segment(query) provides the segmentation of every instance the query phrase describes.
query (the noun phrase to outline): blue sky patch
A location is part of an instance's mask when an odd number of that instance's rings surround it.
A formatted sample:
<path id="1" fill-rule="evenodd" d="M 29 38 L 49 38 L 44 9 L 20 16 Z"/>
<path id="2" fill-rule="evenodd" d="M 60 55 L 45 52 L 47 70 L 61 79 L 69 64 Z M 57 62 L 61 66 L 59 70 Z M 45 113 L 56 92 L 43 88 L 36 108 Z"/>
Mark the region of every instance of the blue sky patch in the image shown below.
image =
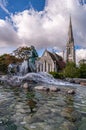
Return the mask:
<path id="1" fill-rule="evenodd" d="M 13 14 L 17 12 L 17 13 L 20 12 L 21 12 L 28 9 L 28 10 L 32 7 L 34 10 L 41 11 L 44 9 L 45 5 L 45 0 L 7 0 L 7 2 L 5 8 L 10 12 L 8 13 L 13 13 Z M 6 16 L 9 16 L 9 14 L 7 14 L 0 6 L 0 18 L 4 19 Z"/>

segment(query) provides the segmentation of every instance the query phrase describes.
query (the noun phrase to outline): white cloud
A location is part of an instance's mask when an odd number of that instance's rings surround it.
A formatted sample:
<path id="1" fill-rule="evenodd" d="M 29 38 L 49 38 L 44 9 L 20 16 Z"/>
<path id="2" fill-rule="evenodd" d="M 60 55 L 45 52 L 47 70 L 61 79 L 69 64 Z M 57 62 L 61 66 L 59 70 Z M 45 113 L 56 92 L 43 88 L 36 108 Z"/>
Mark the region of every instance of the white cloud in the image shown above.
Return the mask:
<path id="1" fill-rule="evenodd" d="M 59 49 L 61 50 L 65 49 L 65 45 L 66 47 L 68 33 L 69 19 L 70 13 L 72 17 L 73 30 L 74 34 L 75 45 L 79 45 L 83 47 L 86 47 L 86 28 L 85 30 L 86 22 L 86 16 L 85 18 L 86 10 L 86 5 L 83 6 L 79 5 L 78 0 L 54 0 L 56 1 L 51 0 L 47 0 L 46 3 L 45 9 L 43 11 L 39 12 L 32 10 L 34 9 L 26 10 L 25 10 L 22 12 L 17 13 L 13 15 L 11 15 L 11 19 L 13 23 L 13 28 L 12 25 L 8 23 L 8 21 L 4 21 L 4 24 L 2 28 L 0 25 L 0 29 L 2 29 L 2 31 L 0 31 L 0 46 L 7 45 L 7 46 L 14 45 L 12 46 L 23 45 L 34 45 L 37 49 L 46 48 L 51 48 L 55 46 Z M 6 7 L 5 5 L 4 7 Z"/>
<path id="2" fill-rule="evenodd" d="M 48 16 L 49 15 L 44 12 L 46 11 L 42 12 L 36 12 L 33 10 L 26 10 L 22 12 L 17 14 L 17 15 L 12 16 L 12 19 L 14 23 L 15 28 L 16 26 L 18 36 L 23 39 L 24 39 L 25 42 L 29 44 L 33 44 L 38 48 L 42 48 L 51 47 L 56 45 L 60 47 L 60 48 L 64 46 L 64 43 L 66 43 L 66 37 L 65 39 L 66 33 L 65 29 L 63 30 L 60 28 L 64 28 L 64 23 L 66 27 L 66 25 L 67 25 L 65 20 L 64 19 L 61 15 L 56 16 L 56 18 L 52 19 Z M 58 18 L 59 20 L 59 21 L 57 20 Z M 63 41 L 62 39 L 63 37 Z M 67 28 L 66 29 L 67 31 Z"/>
<path id="3" fill-rule="evenodd" d="M 86 22 L 86 18 L 84 17 L 86 12 L 86 5 L 82 6 L 77 2 L 77 0 L 56 0 L 53 2 L 52 0 L 48 0 L 45 8 L 44 11 L 38 12 L 33 10 L 26 10 L 17 14 L 16 14 L 11 17 L 13 21 L 15 26 L 17 29 L 17 33 L 19 37 L 23 39 L 26 43 L 33 44 L 38 48 L 46 47 L 59 46 L 59 48 L 64 48 L 66 45 L 67 40 L 67 36 L 69 21 L 69 17 L 70 13 L 72 17 L 73 28 L 74 34 L 75 44 L 84 46 L 85 48 L 86 38 L 86 32 L 85 28 Z"/>
<path id="4" fill-rule="evenodd" d="M 21 43 L 19 42 L 21 41 L 18 36 L 16 32 L 13 28 L 9 22 L 5 21 L 0 19 L 0 47 L 3 47 L 10 46 L 8 47 L 16 45 L 14 46 L 16 46 Z"/>
<path id="5" fill-rule="evenodd" d="M 76 60 L 77 64 L 81 59 L 86 59 L 86 49 L 77 49 L 76 52 Z"/>

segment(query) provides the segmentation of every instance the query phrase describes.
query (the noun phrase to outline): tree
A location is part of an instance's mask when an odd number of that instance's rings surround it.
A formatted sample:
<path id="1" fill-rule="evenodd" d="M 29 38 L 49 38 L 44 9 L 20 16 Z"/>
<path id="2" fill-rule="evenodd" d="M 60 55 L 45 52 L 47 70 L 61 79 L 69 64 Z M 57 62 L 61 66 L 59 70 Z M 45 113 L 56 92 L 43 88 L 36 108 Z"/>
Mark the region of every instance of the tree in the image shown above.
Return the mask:
<path id="1" fill-rule="evenodd" d="M 63 69 L 63 73 L 64 77 L 74 78 L 78 78 L 79 76 L 79 71 L 78 66 L 77 68 L 74 62 L 70 62 L 68 63 L 67 64 L 64 70 Z"/>
<path id="2" fill-rule="evenodd" d="M 86 78 L 86 63 L 81 63 L 79 67 L 80 78 Z"/>
<path id="3" fill-rule="evenodd" d="M 21 60 L 17 58 L 16 57 L 9 54 L 4 54 L 0 56 L 0 72 L 5 73 L 9 72 L 8 71 L 8 65 L 12 63 L 16 63 L 21 62 Z"/>

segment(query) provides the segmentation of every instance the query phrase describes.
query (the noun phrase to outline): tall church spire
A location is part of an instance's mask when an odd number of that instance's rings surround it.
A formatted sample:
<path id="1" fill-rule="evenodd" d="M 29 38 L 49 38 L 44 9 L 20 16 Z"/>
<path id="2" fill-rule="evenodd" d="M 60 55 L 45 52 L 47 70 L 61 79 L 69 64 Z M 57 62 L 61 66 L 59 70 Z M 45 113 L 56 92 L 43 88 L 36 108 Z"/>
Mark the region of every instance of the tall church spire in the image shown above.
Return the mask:
<path id="1" fill-rule="evenodd" d="M 73 34 L 72 27 L 71 16 L 70 17 L 69 28 L 68 35 L 68 39 L 69 41 L 68 40 L 69 43 L 74 42 Z"/>
<path id="2" fill-rule="evenodd" d="M 74 42 L 73 33 L 72 26 L 71 15 L 70 17 L 69 25 L 68 36 L 68 41 L 66 47 L 66 62 L 75 62 L 75 51 Z"/>

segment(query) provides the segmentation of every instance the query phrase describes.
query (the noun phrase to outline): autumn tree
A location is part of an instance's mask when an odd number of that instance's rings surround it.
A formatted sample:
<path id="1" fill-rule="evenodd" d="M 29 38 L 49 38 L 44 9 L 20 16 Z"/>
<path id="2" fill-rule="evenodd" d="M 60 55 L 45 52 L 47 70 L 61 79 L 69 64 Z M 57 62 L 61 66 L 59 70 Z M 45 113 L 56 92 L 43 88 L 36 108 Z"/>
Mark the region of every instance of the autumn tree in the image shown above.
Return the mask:
<path id="1" fill-rule="evenodd" d="M 17 63 L 21 62 L 21 59 L 16 58 L 16 57 L 9 54 L 4 54 L 0 56 L 0 72 L 5 73 L 7 73 L 8 69 L 8 65 L 12 63 Z"/>

